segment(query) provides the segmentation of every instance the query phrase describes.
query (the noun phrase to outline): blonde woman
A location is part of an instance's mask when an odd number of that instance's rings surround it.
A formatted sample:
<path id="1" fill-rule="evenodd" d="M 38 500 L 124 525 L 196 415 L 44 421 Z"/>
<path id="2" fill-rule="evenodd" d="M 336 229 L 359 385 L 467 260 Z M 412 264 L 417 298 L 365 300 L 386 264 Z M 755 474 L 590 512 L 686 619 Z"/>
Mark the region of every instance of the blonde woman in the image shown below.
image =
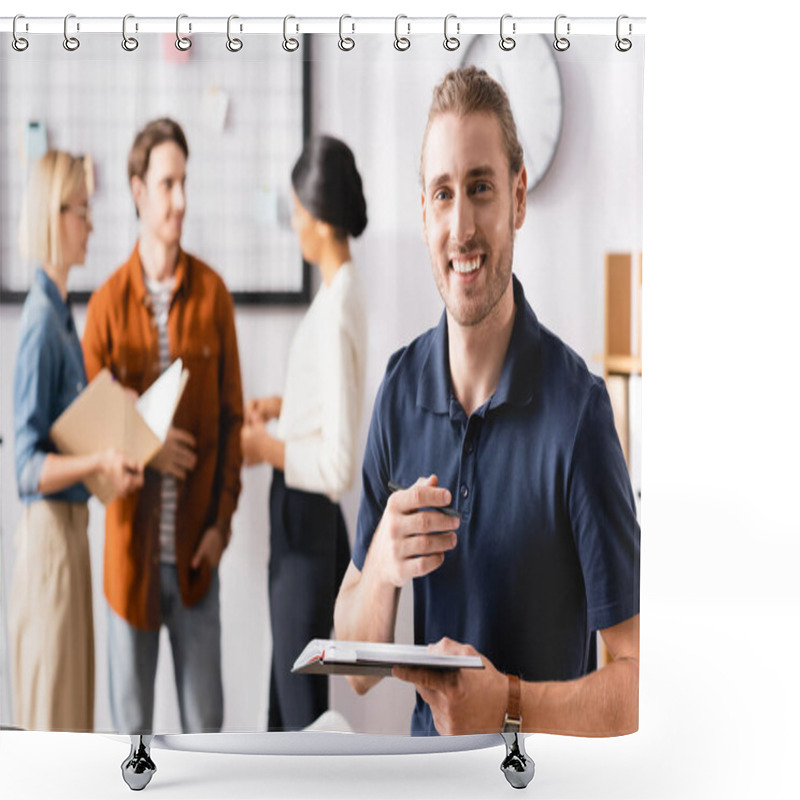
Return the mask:
<path id="1" fill-rule="evenodd" d="M 26 729 L 88 731 L 93 730 L 94 676 L 94 649 L 91 580 L 87 532 L 89 492 L 81 481 L 92 475 L 103 475 L 120 495 L 142 486 L 142 468 L 113 450 L 82 456 L 59 455 L 48 438 L 51 425 L 87 384 L 82 351 L 67 296 L 67 282 L 70 269 L 85 262 L 88 239 L 92 229 L 85 158 L 51 150 L 36 163 L 29 184 L 20 229 L 22 257 L 39 263 L 22 311 L 14 378 L 14 444 L 17 487 L 24 509 L 16 540 L 17 549 L 9 601 L 9 635 L 16 725 Z"/>

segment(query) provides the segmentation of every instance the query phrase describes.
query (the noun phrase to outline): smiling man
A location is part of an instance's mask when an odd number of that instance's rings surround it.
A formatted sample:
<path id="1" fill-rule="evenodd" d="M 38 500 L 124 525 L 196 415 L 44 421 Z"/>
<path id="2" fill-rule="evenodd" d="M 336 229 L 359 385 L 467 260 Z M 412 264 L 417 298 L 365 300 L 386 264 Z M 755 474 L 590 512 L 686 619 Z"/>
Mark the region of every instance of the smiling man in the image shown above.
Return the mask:
<path id="1" fill-rule="evenodd" d="M 589 373 L 583 360 L 538 321 L 512 271 L 515 235 L 526 217 L 527 179 L 514 119 L 504 89 L 481 69 L 469 67 L 449 73 L 435 89 L 423 142 L 421 167 L 423 235 L 429 250 L 434 278 L 445 307 L 440 323 L 392 356 L 375 402 L 363 466 L 363 489 L 353 556 L 336 602 L 335 627 L 339 639 L 393 641 L 400 588 L 413 580 L 415 641 L 442 653 L 480 653 L 485 669 L 448 672 L 395 668 L 394 677 L 413 682 L 418 692 L 412 723 L 412 734 L 464 734 L 518 730 L 586 735 L 618 735 L 638 729 L 639 528 L 629 479 L 604 382 Z M 612 659 L 598 670 L 594 644 L 599 631 Z M 376 682 L 376 678 L 350 677 L 351 685 L 362 694 Z M 450 505 L 460 513 L 459 520 L 435 510 Z M 389 495 L 389 481 L 412 487 Z"/>
<path id="2" fill-rule="evenodd" d="M 143 490 L 107 505 L 103 588 L 108 602 L 108 643 L 112 719 L 117 733 L 136 734 L 152 732 L 154 689 L 161 624 L 169 629 L 182 725 L 184 732 L 219 731 L 223 716 L 218 565 L 230 535 L 230 524 L 240 493 L 242 394 L 232 299 L 221 279 L 209 266 L 180 248 L 186 202 L 185 186 L 188 146 L 181 126 L 168 118 L 150 122 L 136 137 L 128 159 L 129 180 L 139 222 L 139 238 L 131 256 L 93 295 L 88 306 L 83 345 L 88 378 L 107 367 L 120 383 L 142 394 L 178 356 L 189 371 L 189 379 L 163 447 L 146 471 Z"/>

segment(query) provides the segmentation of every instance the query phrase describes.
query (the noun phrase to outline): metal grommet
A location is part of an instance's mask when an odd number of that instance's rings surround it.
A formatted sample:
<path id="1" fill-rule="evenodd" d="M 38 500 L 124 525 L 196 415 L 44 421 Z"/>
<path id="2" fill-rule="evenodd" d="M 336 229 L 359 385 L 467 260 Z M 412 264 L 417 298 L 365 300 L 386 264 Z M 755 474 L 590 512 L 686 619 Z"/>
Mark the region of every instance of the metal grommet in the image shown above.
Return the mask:
<path id="1" fill-rule="evenodd" d="M 73 52 L 79 48 L 81 42 L 75 37 L 69 36 L 68 31 L 68 21 L 75 18 L 75 14 L 67 14 L 64 19 L 64 36 L 63 47 L 68 51 Z"/>
<path id="2" fill-rule="evenodd" d="M 282 46 L 285 51 L 290 52 L 296 51 L 299 47 L 299 41 L 295 38 L 287 36 L 287 29 L 288 21 L 296 19 L 297 18 L 291 15 L 287 15 L 284 19 L 283 28 L 283 39 Z"/>
<path id="3" fill-rule="evenodd" d="M 243 46 L 242 40 L 231 36 L 231 22 L 235 19 L 239 19 L 238 15 L 232 15 L 228 17 L 227 26 L 227 37 L 226 48 L 231 52 L 239 52 Z M 240 30 L 241 32 L 241 25 Z"/>
<path id="4" fill-rule="evenodd" d="M 29 44 L 28 40 L 17 33 L 17 24 L 20 19 L 25 19 L 24 15 L 19 14 L 13 17 L 12 32 L 12 46 L 15 51 L 22 52 L 28 48 Z M 26 25 L 26 31 L 27 29 L 27 23 Z"/>
<path id="5" fill-rule="evenodd" d="M 394 46 L 397 51 L 405 51 L 409 49 L 411 45 L 410 39 L 406 37 L 399 37 L 399 21 L 402 19 L 407 19 L 406 15 L 400 14 L 395 19 L 395 37 Z M 407 23 L 408 34 L 410 34 L 410 23 Z"/>
<path id="6" fill-rule="evenodd" d="M 179 51 L 184 52 L 191 48 L 192 44 L 192 40 L 189 38 L 182 35 L 180 29 L 180 23 L 182 19 L 188 18 L 188 14 L 179 14 L 176 19 L 176 37 L 175 46 Z M 191 32 L 191 23 L 189 29 Z"/>
<path id="7" fill-rule="evenodd" d="M 122 28 L 122 41 L 121 45 L 124 50 L 131 52 L 137 49 L 139 45 L 138 38 L 127 36 L 127 20 L 136 18 L 132 14 L 128 14 L 123 17 Z M 138 30 L 138 24 L 134 27 Z"/>
<path id="8" fill-rule="evenodd" d="M 554 48 L 560 52 L 566 51 L 570 45 L 570 41 L 565 37 L 559 36 L 558 28 L 559 20 L 568 18 L 565 14 L 560 14 L 555 17 L 554 26 L 554 40 L 553 44 Z M 567 22 L 566 32 L 568 37 L 570 33 L 570 23 Z"/>
<path id="9" fill-rule="evenodd" d="M 626 52 L 630 50 L 632 46 L 631 40 L 627 38 L 622 38 L 620 34 L 621 21 L 624 19 L 628 19 L 628 15 L 621 15 L 617 18 L 616 25 L 616 37 L 615 48 L 620 52 Z M 632 25 L 628 22 L 628 34 L 632 34 Z"/>
<path id="10" fill-rule="evenodd" d="M 354 40 L 350 37 L 343 37 L 343 23 L 345 19 L 352 19 L 351 15 L 345 14 L 339 18 L 339 39 L 338 46 L 343 51 L 351 51 L 355 46 Z M 355 33 L 355 24 L 352 22 L 352 33 Z"/>
<path id="11" fill-rule="evenodd" d="M 448 34 L 448 28 L 449 20 L 457 18 L 455 14 L 449 14 L 445 17 L 444 24 L 444 38 L 443 47 L 449 51 L 456 51 L 460 46 L 460 40 L 456 37 L 450 37 Z M 456 22 L 456 33 L 460 33 L 460 23 Z"/>
<path id="12" fill-rule="evenodd" d="M 513 50 L 516 45 L 515 39 L 509 36 L 505 36 L 504 31 L 504 24 L 506 19 L 512 19 L 512 14 L 503 14 L 500 20 L 500 39 L 499 46 L 502 50 L 507 51 Z M 512 23 L 512 33 L 516 33 L 516 23 Z"/>

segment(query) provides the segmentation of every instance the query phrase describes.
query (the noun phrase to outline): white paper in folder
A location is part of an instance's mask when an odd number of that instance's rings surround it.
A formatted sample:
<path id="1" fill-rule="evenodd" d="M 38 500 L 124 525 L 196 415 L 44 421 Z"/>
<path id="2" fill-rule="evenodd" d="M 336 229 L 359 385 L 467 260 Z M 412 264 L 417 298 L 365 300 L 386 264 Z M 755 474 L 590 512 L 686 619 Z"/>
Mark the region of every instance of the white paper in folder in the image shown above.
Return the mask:
<path id="1" fill-rule="evenodd" d="M 71 455 L 85 455 L 112 448 L 145 465 L 158 453 L 165 439 L 188 378 L 188 371 L 183 369 L 182 360 L 178 359 L 137 400 L 104 368 L 54 423 L 50 431 L 51 439 L 61 453 Z M 113 490 L 101 476 L 94 476 L 83 481 L 89 489 L 104 505 L 114 498 Z"/>
<path id="2" fill-rule="evenodd" d="M 176 359 L 170 366 L 139 398 L 136 403 L 137 410 L 150 429 L 162 443 L 166 438 L 170 425 L 188 377 L 188 371 L 183 368 L 181 359 Z"/>

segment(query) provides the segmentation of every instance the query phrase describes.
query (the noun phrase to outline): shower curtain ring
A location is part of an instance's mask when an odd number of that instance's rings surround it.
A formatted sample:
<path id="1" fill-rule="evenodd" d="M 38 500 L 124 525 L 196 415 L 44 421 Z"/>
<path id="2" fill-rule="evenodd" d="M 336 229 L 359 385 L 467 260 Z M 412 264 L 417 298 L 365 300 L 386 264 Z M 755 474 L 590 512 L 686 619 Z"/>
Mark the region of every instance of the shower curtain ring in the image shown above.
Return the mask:
<path id="1" fill-rule="evenodd" d="M 135 51 L 139 45 L 138 39 L 127 35 L 127 23 L 129 19 L 135 19 L 134 15 L 128 14 L 123 17 L 122 26 L 122 40 L 121 45 L 123 49 L 129 52 Z M 135 24 L 135 29 L 138 30 L 138 24 Z"/>
<path id="2" fill-rule="evenodd" d="M 350 51 L 354 48 L 355 44 L 354 40 L 350 37 L 343 37 L 343 24 L 345 19 L 353 19 L 349 14 L 343 14 L 339 20 L 339 39 L 338 46 L 343 51 Z M 355 33 L 355 23 L 351 23 L 352 27 L 352 33 Z"/>
<path id="3" fill-rule="evenodd" d="M 282 46 L 285 51 L 290 52 L 296 51 L 299 47 L 299 41 L 295 38 L 289 37 L 287 32 L 289 20 L 294 20 L 297 18 L 292 15 L 288 15 L 284 17 L 283 30 L 283 39 Z M 300 30 L 297 27 L 296 25 L 296 30 Z"/>
<path id="4" fill-rule="evenodd" d="M 513 50 L 516 45 L 516 41 L 513 37 L 504 35 L 504 24 L 506 19 L 512 19 L 512 14 L 504 14 L 500 20 L 500 38 L 499 47 L 506 52 Z M 512 21 L 512 33 L 516 33 L 516 23 Z"/>
<path id="5" fill-rule="evenodd" d="M 570 43 L 569 39 L 563 36 L 559 36 L 558 28 L 560 19 L 567 19 L 567 15 L 560 14 L 555 17 L 554 26 L 554 40 L 553 44 L 554 48 L 560 52 L 564 52 L 570 47 Z M 570 24 L 568 21 L 566 27 L 566 31 L 567 37 L 570 33 Z"/>
<path id="6" fill-rule="evenodd" d="M 444 24 L 444 40 L 443 44 L 444 48 L 451 52 L 457 50 L 460 46 L 460 41 L 457 36 L 460 32 L 460 22 L 456 21 L 456 33 L 457 35 L 452 37 L 448 35 L 448 27 L 450 19 L 457 19 L 456 14 L 449 14 L 445 17 Z"/>
<path id="7" fill-rule="evenodd" d="M 12 26 L 12 46 L 15 51 L 22 52 L 28 48 L 29 44 L 28 40 L 25 38 L 20 36 L 17 31 L 17 24 L 20 19 L 25 19 L 24 15 L 19 14 L 14 16 Z M 27 29 L 27 23 L 26 25 L 26 31 Z"/>
<path id="8" fill-rule="evenodd" d="M 238 15 L 232 15 L 228 17 L 227 26 L 227 37 L 226 48 L 231 52 L 239 52 L 243 46 L 242 40 L 231 36 L 231 22 L 235 19 L 239 19 Z M 240 26 L 240 32 L 242 29 L 241 24 Z"/>
<path id="9" fill-rule="evenodd" d="M 192 45 L 192 40 L 182 35 L 180 29 L 181 20 L 188 18 L 188 14 L 179 14 L 176 19 L 176 37 L 175 46 L 178 50 L 183 52 L 189 49 Z M 188 28 L 191 32 L 191 23 Z"/>
<path id="10" fill-rule="evenodd" d="M 406 15 L 402 14 L 395 17 L 395 36 L 394 47 L 399 51 L 405 51 L 409 49 L 411 45 L 410 39 L 406 37 L 400 37 L 399 32 L 399 21 L 402 19 L 407 19 Z M 410 23 L 407 22 L 407 34 L 410 34 Z"/>
<path id="11" fill-rule="evenodd" d="M 67 14 L 64 19 L 64 35 L 63 48 L 70 52 L 74 52 L 80 46 L 80 42 L 78 38 L 73 36 L 70 36 L 68 32 L 68 26 L 69 20 L 75 18 L 75 14 Z M 76 29 L 79 30 L 79 25 Z"/>

